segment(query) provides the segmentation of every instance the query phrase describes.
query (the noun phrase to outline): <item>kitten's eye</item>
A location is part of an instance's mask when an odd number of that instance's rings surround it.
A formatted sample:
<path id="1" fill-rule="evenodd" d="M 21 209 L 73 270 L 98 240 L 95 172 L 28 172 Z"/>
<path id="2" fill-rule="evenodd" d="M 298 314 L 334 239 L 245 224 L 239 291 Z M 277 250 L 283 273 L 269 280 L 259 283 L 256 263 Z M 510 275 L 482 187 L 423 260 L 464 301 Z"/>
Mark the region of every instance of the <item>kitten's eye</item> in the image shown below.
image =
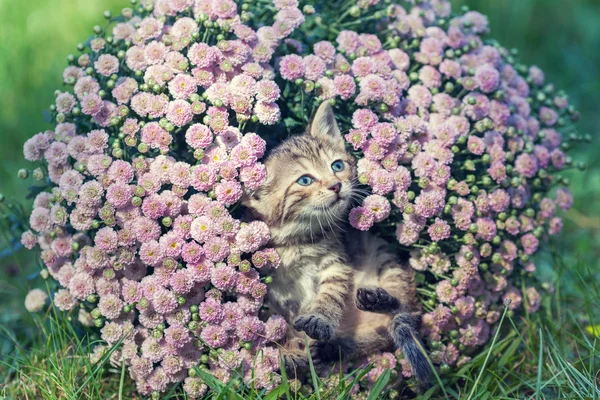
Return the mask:
<path id="1" fill-rule="evenodd" d="M 336 160 L 338 161 L 333 162 L 331 166 L 332 170 L 336 172 L 338 172 L 343 171 L 345 167 L 343 161 L 339 160 Z"/>
<path id="2" fill-rule="evenodd" d="M 308 175 L 303 175 L 296 181 L 297 183 L 303 186 L 307 186 L 311 184 L 313 182 L 313 178 L 312 178 Z"/>

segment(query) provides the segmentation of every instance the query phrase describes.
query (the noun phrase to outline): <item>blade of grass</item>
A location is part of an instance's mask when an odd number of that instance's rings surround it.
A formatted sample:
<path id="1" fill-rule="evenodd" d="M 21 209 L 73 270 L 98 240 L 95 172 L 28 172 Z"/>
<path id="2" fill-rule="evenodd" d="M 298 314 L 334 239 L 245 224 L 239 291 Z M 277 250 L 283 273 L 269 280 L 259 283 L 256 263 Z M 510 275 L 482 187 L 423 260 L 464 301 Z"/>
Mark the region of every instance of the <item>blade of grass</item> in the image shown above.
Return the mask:
<path id="1" fill-rule="evenodd" d="M 543 354 L 544 349 L 543 348 L 543 342 L 544 344 L 542 330 L 540 327 L 539 332 L 539 347 L 538 362 L 538 366 L 536 386 L 536 399 L 539 400 L 540 396 L 542 376 Z"/>
<path id="2" fill-rule="evenodd" d="M 389 369 L 386 369 L 383 374 L 381 374 L 373 386 L 367 400 L 375 400 L 383 397 L 379 397 L 382 392 L 389 381 L 391 372 Z"/>
<path id="3" fill-rule="evenodd" d="M 319 389 L 319 380 L 315 370 L 314 366 L 310 352 L 310 349 L 307 337 L 306 338 L 306 334 L 304 338 L 306 346 L 305 347 L 306 349 L 309 362 L 310 372 L 316 397 L 319 400 L 321 400 Z"/>
<path id="4" fill-rule="evenodd" d="M 500 330 L 503 324 L 504 319 L 509 308 L 505 306 L 505 308 L 496 331 L 493 339 L 484 361 L 474 385 L 467 399 L 467 400 L 471 400 L 476 390 L 485 370 L 487 364 L 493 348 L 498 338 Z"/>

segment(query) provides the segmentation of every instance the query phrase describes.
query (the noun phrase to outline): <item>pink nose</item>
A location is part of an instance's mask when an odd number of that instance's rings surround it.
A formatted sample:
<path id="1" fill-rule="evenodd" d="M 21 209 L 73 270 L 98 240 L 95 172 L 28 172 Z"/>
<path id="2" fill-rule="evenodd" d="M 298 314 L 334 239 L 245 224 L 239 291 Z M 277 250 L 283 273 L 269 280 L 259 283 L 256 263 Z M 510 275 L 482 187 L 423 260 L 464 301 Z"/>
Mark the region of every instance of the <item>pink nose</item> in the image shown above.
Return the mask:
<path id="1" fill-rule="evenodd" d="M 339 193 L 341 189 L 342 185 L 341 182 L 337 182 L 329 187 L 328 189 L 334 191 L 335 193 Z"/>

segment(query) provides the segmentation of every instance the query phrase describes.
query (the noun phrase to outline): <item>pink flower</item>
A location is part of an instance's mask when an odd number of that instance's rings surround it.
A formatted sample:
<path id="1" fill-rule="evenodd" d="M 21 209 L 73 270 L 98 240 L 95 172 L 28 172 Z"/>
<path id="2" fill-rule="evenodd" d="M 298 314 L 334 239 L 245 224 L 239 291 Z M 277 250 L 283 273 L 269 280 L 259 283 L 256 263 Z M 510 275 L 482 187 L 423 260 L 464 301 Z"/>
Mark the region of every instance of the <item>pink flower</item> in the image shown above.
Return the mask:
<path id="1" fill-rule="evenodd" d="M 372 211 L 373 215 L 373 219 L 375 223 L 381 222 L 386 219 L 389 215 L 391 210 L 391 206 L 389 202 L 385 197 L 378 195 L 371 195 L 364 199 L 363 203 L 363 207 L 368 209 Z"/>
<path id="2" fill-rule="evenodd" d="M 292 81 L 299 78 L 303 77 L 305 71 L 305 67 L 302 58 L 296 55 L 285 55 L 280 61 L 279 68 L 281 75 L 284 79 Z"/>
<path id="3" fill-rule="evenodd" d="M 175 99 L 188 99 L 192 94 L 196 92 L 197 86 L 195 79 L 189 75 L 185 74 L 177 74 L 168 84 L 169 91 Z"/>
<path id="4" fill-rule="evenodd" d="M 370 208 L 366 207 L 356 207 L 351 210 L 349 216 L 349 221 L 352 226 L 357 229 L 363 231 L 369 230 L 372 226 L 375 220 L 375 214 Z"/>
<path id="5" fill-rule="evenodd" d="M 192 171 L 192 177 L 191 184 L 196 190 L 201 191 L 206 191 L 210 190 L 216 181 L 216 173 L 215 168 L 210 165 L 197 165 Z"/>
<path id="6" fill-rule="evenodd" d="M 281 116 L 281 112 L 279 106 L 275 103 L 257 102 L 254 109 L 254 112 L 258 118 L 261 123 L 267 125 L 273 125 L 278 122 Z"/>
<path id="7" fill-rule="evenodd" d="M 224 205 L 229 206 L 234 204 L 241 198 L 242 194 L 242 189 L 240 184 L 236 181 L 222 181 L 215 185 L 215 192 L 217 200 L 223 203 Z"/>
<path id="8" fill-rule="evenodd" d="M 444 240 L 450 237 L 451 228 L 447 222 L 439 218 L 435 218 L 435 223 L 428 228 L 428 232 L 432 241 L 438 242 L 439 241 Z"/>
<path id="9" fill-rule="evenodd" d="M 107 54 L 101 54 L 98 58 L 94 65 L 97 72 L 101 75 L 105 76 L 109 76 L 115 74 L 119 71 L 119 60 L 114 56 Z"/>
<path id="10" fill-rule="evenodd" d="M 241 227 L 236 236 L 236 246 L 243 252 L 251 253 L 263 246 L 271 239 L 267 225 L 263 222 L 259 221 L 254 221 Z"/>
<path id="11" fill-rule="evenodd" d="M 263 334 L 265 327 L 263 322 L 259 320 L 257 316 L 248 316 L 241 319 L 238 324 L 236 328 L 236 333 L 238 337 L 242 340 L 248 341 L 252 341 L 256 340 L 259 336 Z"/>
<path id="12" fill-rule="evenodd" d="M 226 331 L 222 327 L 213 325 L 209 325 L 203 329 L 200 335 L 203 340 L 213 348 L 219 348 L 224 346 L 228 341 L 229 337 Z"/>
<path id="13" fill-rule="evenodd" d="M 485 64 L 478 67 L 475 72 L 475 79 L 477 83 L 480 90 L 485 93 L 489 93 L 493 92 L 497 88 L 500 81 L 500 74 L 496 68 L 489 64 Z"/>
<path id="14" fill-rule="evenodd" d="M 224 317 L 224 310 L 223 305 L 219 302 L 212 299 L 208 299 L 200 305 L 199 310 L 199 314 L 202 319 L 203 320 L 211 324 L 219 324 Z"/>
<path id="15" fill-rule="evenodd" d="M 206 148 L 212 144 L 213 140 L 213 135 L 210 129 L 206 126 L 202 124 L 194 124 L 189 127 L 186 132 L 186 143 L 191 147 L 195 149 L 202 149 Z"/>
<path id="16" fill-rule="evenodd" d="M 176 100 L 169 103 L 166 115 L 166 118 L 176 126 L 181 127 L 188 124 L 192 120 L 193 116 L 191 105 L 187 101 L 183 100 Z"/>
<path id="17" fill-rule="evenodd" d="M 211 283 L 217 288 L 221 290 L 230 290 L 234 288 L 237 283 L 238 278 L 238 274 L 235 269 L 229 266 L 223 265 L 213 269 L 211 275 Z"/>
<path id="18" fill-rule="evenodd" d="M 316 81 L 325 75 L 326 65 L 322 59 L 315 55 L 309 55 L 304 57 L 303 61 L 305 72 L 305 78 L 314 81 Z"/>
<path id="19" fill-rule="evenodd" d="M 353 96 L 356 90 L 356 85 L 354 79 L 349 75 L 339 75 L 334 78 L 334 84 L 336 93 L 343 99 L 346 100 Z"/>

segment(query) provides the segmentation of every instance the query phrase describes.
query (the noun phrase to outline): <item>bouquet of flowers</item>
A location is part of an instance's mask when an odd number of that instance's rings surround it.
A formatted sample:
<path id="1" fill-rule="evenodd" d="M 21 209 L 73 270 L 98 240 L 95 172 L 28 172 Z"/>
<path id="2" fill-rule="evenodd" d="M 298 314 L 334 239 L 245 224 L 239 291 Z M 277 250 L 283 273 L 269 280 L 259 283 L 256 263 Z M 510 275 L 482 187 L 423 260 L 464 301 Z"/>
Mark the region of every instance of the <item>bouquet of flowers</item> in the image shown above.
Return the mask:
<path id="1" fill-rule="evenodd" d="M 52 299 L 57 309 L 77 314 L 82 324 L 98 329 L 105 346 L 98 346 L 92 356 L 97 361 L 113 346 L 112 361 L 126 364 L 140 394 L 157 394 L 180 382 L 190 398 L 200 397 L 208 390 L 198 368 L 225 382 L 236 378 L 256 388 L 270 390 L 281 382 L 278 344 L 285 335 L 286 321 L 276 315 L 265 321 L 258 316 L 279 256 L 268 245 L 269 229 L 261 222 L 241 223 L 236 209 L 242 194 L 260 187 L 266 172 L 260 161 L 267 148 L 305 127 L 313 110 L 323 101 L 332 102 L 348 143 L 358 159 L 358 180 L 370 194 L 350 212 L 349 221 L 356 229 L 375 230 L 401 251 L 409 252 L 424 310 L 421 330 L 433 363 L 443 372 L 468 362 L 486 343 L 498 323 L 504 304 L 513 312 L 536 312 L 542 295 L 532 259 L 543 239 L 562 230 L 556 208 L 567 210 L 573 202 L 565 179 L 554 174 L 574 162 L 565 153 L 571 140 L 580 140 L 572 124 L 578 116 L 564 93 L 545 83 L 542 70 L 520 64 L 514 53 L 483 37 L 489 30 L 486 16 L 467 10 L 453 12 L 448 1 L 333 0 L 312 5 L 298 0 L 135 0 L 105 27 L 94 27 L 94 37 L 79 46 L 80 56 L 70 56 L 63 77 L 67 90 L 56 92 L 56 102 L 49 110 L 55 128 L 35 135 L 24 144 L 24 158 L 37 164 L 31 175 L 39 182 L 28 228 L 21 237 L 27 249 L 40 248 L 44 270 L 56 283 Z M 373 383 L 388 368 L 410 382 L 411 371 L 401 354 L 384 353 L 365 361 L 374 365 L 364 380 Z"/>

